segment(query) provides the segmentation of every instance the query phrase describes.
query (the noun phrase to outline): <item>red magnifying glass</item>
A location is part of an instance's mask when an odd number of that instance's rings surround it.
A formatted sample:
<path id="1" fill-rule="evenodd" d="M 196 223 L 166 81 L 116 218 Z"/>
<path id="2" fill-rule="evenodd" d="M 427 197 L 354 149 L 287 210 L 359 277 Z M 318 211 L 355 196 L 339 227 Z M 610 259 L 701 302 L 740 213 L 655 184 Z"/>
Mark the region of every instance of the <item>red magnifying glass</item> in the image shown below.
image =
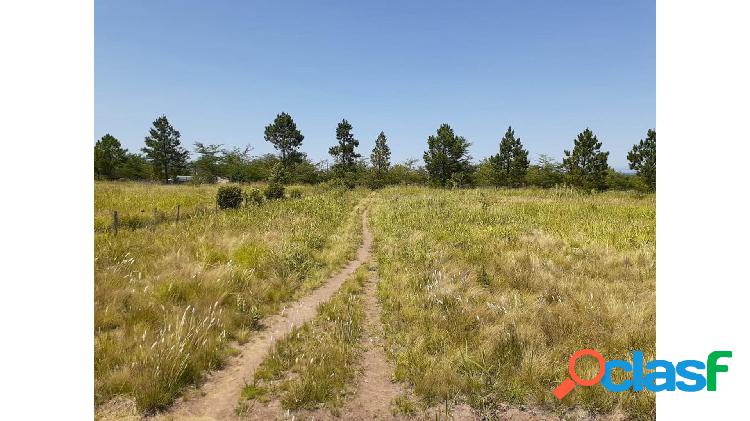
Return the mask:
<path id="1" fill-rule="evenodd" d="M 601 354 L 592 349 L 582 349 L 575 352 L 570 359 L 568 369 L 570 377 L 566 379 L 552 391 L 559 401 L 570 392 L 572 391 L 577 384 L 583 386 L 592 386 L 599 382 L 604 375 L 605 367 L 605 361 Z M 599 370 L 594 378 L 586 380 L 580 378 L 575 371 L 575 365 L 578 359 L 579 359 L 585 356 L 589 356 L 594 357 L 597 361 L 599 366 Z"/>

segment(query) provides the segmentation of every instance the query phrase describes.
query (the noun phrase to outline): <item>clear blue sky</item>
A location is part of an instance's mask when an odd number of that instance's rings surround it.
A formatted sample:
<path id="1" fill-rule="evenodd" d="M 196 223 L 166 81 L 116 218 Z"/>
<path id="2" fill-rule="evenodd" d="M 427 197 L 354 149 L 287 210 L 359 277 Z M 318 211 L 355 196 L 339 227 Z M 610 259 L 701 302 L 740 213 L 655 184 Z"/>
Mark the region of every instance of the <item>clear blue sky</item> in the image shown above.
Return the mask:
<path id="1" fill-rule="evenodd" d="M 236 146 L 251 144 L 256 155 L 274 150 L 263 138 L 263 129 L 281 110 L 290 113 L 305 136 L 302 148 L 315 161 L 328 158 L 327 148 L 335 143 L 335 125 L 344 117 L 352 123 L 362 154 L 368 156 L 381 129 L 388 135 L 393 161 L 422 157 L 427 138 L 444 121 L 472 143 L 470 151 L 476 161 L 496 152 L 505 129 L 511 124 L 535 160 L 540 152 L 560 158 L 579 131 L 589 126 L 610 153 L 610 166 L 627 169 L 626 152 L 655 125 L 655 1 L 450 1 L 188 1 L 98 0 L 95 4 L 95 136 L 111 133 L 133 152 L 139 150 L 154 118 L 165 113 L 190 148 L 195 141 Z"/>

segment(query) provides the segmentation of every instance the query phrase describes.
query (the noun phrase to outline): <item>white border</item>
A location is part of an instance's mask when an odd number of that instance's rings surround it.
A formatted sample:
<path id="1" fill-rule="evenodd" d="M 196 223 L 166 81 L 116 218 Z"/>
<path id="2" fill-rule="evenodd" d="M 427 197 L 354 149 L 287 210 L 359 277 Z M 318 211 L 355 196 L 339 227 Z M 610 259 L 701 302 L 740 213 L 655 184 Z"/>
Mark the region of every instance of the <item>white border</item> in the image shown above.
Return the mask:
<path id="1" fill-rule="evenodd" d="M 91 224 L 93 213 L 92 147 L 93 143 L 93 1 L 19 0 L 0 3 L 0 129 L 2 148 L 0 175 L 3 185 L 0 219 L 3 225 L 0 253 L 2 264 L 0 303 L 2 383 L 0 395 L 2 419 L 63 419 L 80 420 L 93 418 L 93 236 Z"/>
<path id="2" fill-rule="evenodd" d="M 746 1 L 710 1 L 660 0 L 657 4 L 657 121 L 659 166 L 657 190 L 657 357 L 674 361 L 705 358 L 712 350 L 731 350 L 734 354 L 729 363 L 729 372 L 717 374 L 717 392 L 662 392 L 657 394 L 657 414 L 659 419 L 734 419 L 747 418 L 744 383 L 750 379 L 748 368 L 748 309 L 750 305 L 747 242 L 750 237 L 750 197 L 748 163 L 750 156 L 750 109 L 747 102 L 750 97 L 750 65 L 748 52 L 750 37 L 750 4 Z"/>
<path id="3" fill-rule="evenodd" d="M 0 39 L 3 63 L 0 67 L 0 135 L 4 158 L 0 168 L 4 199 L 0 211 L 3 233 L 0 249 L 3 264 L 0 309 L 3 337 L 0 358 L 3 364 L 3 417 L 10 419 L 85 419 L 93 417 L 93 259 L 91 148 L 93 136 L 93 2 L 25 1 L 0 4 Z M 700 1 L 660 0 L 657 5 L 657 127 L 659 135 L 657 314 L 657 355 L 666 359 L 702 358 L 713 349 L 733 350 L 729 373 L 719 373 L 718 392 L 658 393 L 657 414 L 664 419 L 731 419 L 745 416 L 743 381 L 749 377 L 747 326 L 748 291 L 747 242 L 750 237 L 748 172 L 750 119 L 750 65 L 748 61 L 750 3 L 740 0 Z"/>

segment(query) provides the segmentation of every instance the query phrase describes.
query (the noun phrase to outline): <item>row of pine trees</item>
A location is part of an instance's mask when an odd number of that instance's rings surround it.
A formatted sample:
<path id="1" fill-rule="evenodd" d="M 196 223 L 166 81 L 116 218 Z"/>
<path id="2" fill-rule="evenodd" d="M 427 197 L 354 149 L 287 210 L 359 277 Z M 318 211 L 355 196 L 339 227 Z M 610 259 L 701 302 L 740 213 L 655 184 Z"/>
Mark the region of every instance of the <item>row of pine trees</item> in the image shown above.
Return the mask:
<path id="1" fill-rule="evenodd" d="M 537 166 L 531 166 L 528 152 L 510 126 L 500 141 L 498 153 L 474 165 L 469 154 L 470 143 L 463 137 L 456 135 L 448 124 L 443 124 L 427 140 L 427 148 L 423 154 L 424 168 L 415 168 L 414 161 L 392 166 L 390 159 L 391 152 L 384 132 L 379 133 L 367 164 L 358 151 L 359 142 L 352 133 L 353 126 L 344 118 L 336 127 L 336 144 L 328 149 L 334 163 L 330 166 L 314 165 L 300 149 L 304 138 L 290 114 L 282 112 L 264 129 L 264 139 L 273 145 L 277 152 L 276 156 L 251 157 L 249 148 L 224 149 L 221 145 L 208 145 L 198 142 L 193 146 L 198 158 L 190 162 L 190 153 L 182 146 L 180 133 L 169 122 L 166 116 L 160 116 L 153 123 L 140 154 L 128 153 L 114 136 L 107 134 L 96 142 L 94 150 L 95 176 L 100 179 L 124 178 L 129 179 L 157 178 L 167 182 L 177 175 L 189 172 L 200 182 L 215 182 L 219 176 L 235 181 L 255 181 L 272 177 L 275 183 L 328 181 L 352 187 L 359 184 L 380 188 L 386 184 L 424 182 L 443 187 L 465 187 L 477 184 L 513 188 L 528 185 L 550 186 L 551 182 L 579 187 L 588 190 L 603 190 L 612 186 L 613 171 L 607 164 L 609 153 L 601 150 L 602 144 L 588 127 L 576 136 L 571 150 L 565 150 L 562 164 L 543 156 Z M 649 128 L 645 138 L 634 145 L 627 158 L 638 179 L 635 188 L 654 191 L 656 184 L 656 149 L 655 130 Z M 535 182 L 533 171 L 548 171 L 546 182 Z"/>

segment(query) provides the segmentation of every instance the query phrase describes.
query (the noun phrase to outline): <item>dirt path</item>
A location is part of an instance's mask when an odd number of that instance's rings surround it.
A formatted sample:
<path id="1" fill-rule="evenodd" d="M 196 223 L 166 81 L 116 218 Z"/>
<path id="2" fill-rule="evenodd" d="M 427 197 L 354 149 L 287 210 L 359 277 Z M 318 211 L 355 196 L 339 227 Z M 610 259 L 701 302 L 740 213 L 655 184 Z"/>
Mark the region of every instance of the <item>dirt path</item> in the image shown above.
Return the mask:
<path id="1" fill-rule="evenodd" d="M 381 308 L 377 295 L 377 285 L 378 281 L 377 272 L 370 271 L 366 285 L 364 298 L 365 324 L 363 343 L 365 351 L 362 357 L 362 366 L 363 372 L 358 381 L 355 397 L 342 411 L 344 419 L 393 419 L 391 412 L 391 401 L 404 391 L 402 386 L 391 381 L 391 376 L 394 371 L 394 367 L 386 361 L 384 350 L 383 333 L 383 328 L 380 320 Z"/>
<path id="2" fill-rule="evenodd" d="M 235 418 L 235 411 L 243 385 L 252 382 L 254 373 L 270 350 L 277 339 L 286 336 L 295 326 L 299 326 L 310 320 L 316 315 L 318 306 L 330 299 L 348 277 L 352 275 L 359 266 L 369 261 L 372 238 L 367 222 L 367 211 L 363 211 L 362 220 L 362 243 L 357 251 L 355 260 L 350 261 L 341 271 L 327 280 L 325 284 L 284 310 L 281 314 L 272 316 L 264 320 L 264 325 L 268 327 L 252 340 L 240 348 L 240 355 L 230 360 L 225 369 L 212 373 L 197 395 L 177 402 L 168 413 L 161 415 L 166 419 L 181 419 L 222 420 Z"/>

